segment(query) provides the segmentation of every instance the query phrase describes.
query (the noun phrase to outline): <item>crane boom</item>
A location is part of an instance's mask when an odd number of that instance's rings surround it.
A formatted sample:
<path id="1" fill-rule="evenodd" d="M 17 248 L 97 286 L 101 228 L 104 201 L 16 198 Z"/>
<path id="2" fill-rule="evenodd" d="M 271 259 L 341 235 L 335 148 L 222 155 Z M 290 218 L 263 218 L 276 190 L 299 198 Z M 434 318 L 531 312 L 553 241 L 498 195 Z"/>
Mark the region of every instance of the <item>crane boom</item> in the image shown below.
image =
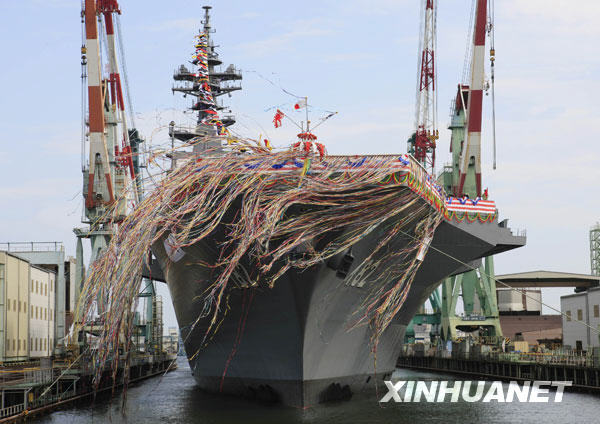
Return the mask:
<path id="1" fill-rule="evenodd" d="M 415 132 L 409 143 L 409 149 L 413 156 L 426 167 L 434 171 L 436 142 L 439 136 L 437 125 L 436 67 L 435 62 L 437 6 L 437 0 L 422 0 L 422 15 L 423 19 L 420 37 L 420 50 L 418 62 L 418 72 L 416 104 Z"/>
<path id="2" fill-rule="evenodd" d="M 139 201 L 142 190 L 139 175 L 139 157 L 135 157 L 140 141 L 137 130 L 127 128 L 127 117 L 120 75 L 113 17 L 121 13 L 117 0 L 84 0 L 82 15 L 85 37 L 85 44 L 82 48 L 82 81 L 85 93 L 85 84 L 87 83 L 87 101 L 83 103 L 84 110 L 83 119 L 88 128 L 87 134 L 84 134 L 84 151 L 87 142 L 89 156 L 87 160 L 82 154 L 83 186 L 83 194 L 85 201 L 85 217 L 82 221 L 90 226 L 83 228 L 75 228 L 73 232 L 77 235 L 76 274 L 77 284 L 81 287 L 85 274 L 83 247 L 82 239 L 89 239 L 91 245 L 90 264 L 94 263 L 108 245 L 117 227 L 127 215 L 129 208 Z M 107 293 L 98 293 L 98 312 L 101 313 L 106 304 Z M 129 177 L 137 183 L 130 185 Z M 107 73 L 103 76 L 103 69 L 107 69 Z M 107 47 L 101 50 L 100 46 Z"/>
<path id="3" fill-rule="evenodd" d="M 110 172 L 109 158 L 105 136 L 104 96 L 101 78 L 101 64 L 99 48 L 96 1 L 92 0 L 85 0 L 85 17 L 86 45 L 88 76 L 89 136 L 89 164 L 86 201 L 85 203 L 86 209 L 92 209 L 101 201 L 108 203 L 114 202 L 114 196 L 112 180 Z M 103 196 L 103 187 L 108 191 L 108 199 Z"/>
<path id="4" fill-rule="evenodd" d="M 487 15 L 487 0 L 477 0 L 475 24 L 473 38 L 473 51 L 471 59 L 471 67 L 469 93 L 467 103 L 467 114 L 465 140 L 462 147 L 459 168 L 459 182 L 457 195 L 463 194 L 465 182 L 470 162 L 474 165 L 475 171 L 476 195 L 480 197 L 482 193 L 481 170 L 481 140 L 482 106 L 484 82 L 485 39 L 486 35 Z"/>
<path id="5" fill-rule="evenodd" d="M 128 127 L 127 122 L 127 115 L 125 111 L 125 105 L 118 62 L 113 18 L 113 14 L 120 14 L 121 13 L 117 0 L 98 0 L 98 12 L 103 14 L 106 32 L 108 55 L 110 74 L 108 80 L 111 95 L 110 100 L 112 110 L 117 112 L 121 125 L 121 134 L 122 138 L 121 149 L 115 143 L 115 153 L 119 165 L 125 168 L 129 171 L 131 179 L 135 180 L 136 177 L 132 157 L 132 150 L 130 144 Z M 135 201 L 140 201 L 140 194 L 135 183 L 132 187 Z"/>
<path id="6" fill-rule="evenodd" d="M 126 189 L 129 177 L 133 180 L 137 178 L 132 156 L 134 153 L 131 147 L 125 105 L 117 56 L 113 16 L 121 13 L 117 0 L 85 0 L 83 13 L 85 24 L 86 40 L 84 62 L 87 66 L 89 147 L 88 164 L 83 163 L 84 175 L 84 191 L 86 216 L 89 221 L 99 224 L 107 224 L 111 221 L 118 222 L 125 217 L 127 208 L 127 198 Z M 100 53 L 99 25 L 103 25 L 103 41 L 106 46 L 105 58 L 108 74 L 102 76 L 103 58 Z M 134 203 L 140 200 L 139 186 L 134 183 L 131 187 Z M 113 216 L 106 216 L 105 209 L 116 205 Z"/>

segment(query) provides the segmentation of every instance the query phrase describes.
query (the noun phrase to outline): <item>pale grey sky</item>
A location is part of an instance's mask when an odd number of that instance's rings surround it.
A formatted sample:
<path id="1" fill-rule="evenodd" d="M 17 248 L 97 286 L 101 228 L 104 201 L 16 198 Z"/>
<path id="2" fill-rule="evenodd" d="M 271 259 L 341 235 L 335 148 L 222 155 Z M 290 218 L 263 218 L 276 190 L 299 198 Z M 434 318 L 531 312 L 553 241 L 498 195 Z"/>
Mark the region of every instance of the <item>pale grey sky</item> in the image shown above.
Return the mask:
<path id="1" fill-rule="evenodd" d="M 490 97 L 484 99 L 483 157 L 484 182 L 502 215 L 515 228 L 527 228 L 528 246 L 496 257 L 496 269 L 498 274 L 541 269 L 582 273 L 590 273 L 588 230 L 600 217 L 600 147 L 597 136 L 600 89 L 598 43 L 600 36 L 600 7 L 596 1 L 571 1 L 507 0 L 496 3 L 496 71 L 498 170 L 491 171 Z M 270 108 L 293 100 L 262 77 L 308 98 L 318 108 L 340 112 L 318 133 L 331 153 L 381 153 L 404 152 L 413 125 L 419 19 L 418 1 L 370 0 L 280 2 L 270 1 L 212 0 L 215 38 L 225 63 L 234 63 L 244 70 L 243 90 L 227 100 L 238 117 L 237 131 L 252 138 L 265 133 L 274 145 L 287 145 L 292 138 L 293 128 L 272 129 Z M 69 254 L 74 254 L 75 241 L 71 229 L 79 224 L 82 207 L 79 147 L 81 119 L 80 90 L 80 63 L 81 27 L 78 0 L 8 0 L 0 3 L 3 62 L 1 69 L 2 99 L 0 106 L 0 241 L 64 240 Z M 132 97 L 139 126 L 150 144 L 165 142 L 165 133 L 152 131 L 177 116 L 190 102 L 170 93 L 173 68 L 189 59 L 202 11 L 198 0 L 121 0 L 122 24 Z M 441 135 L 438 154 L 440 164 L 448 161 L 449 131 L 445 129 L 451 101 L 462 73 L 471 0 L 441 1 L 438 17 L 439 124 Z M 572 289 L 545 290 L 545 302 L 558 307 L 560 294 L 570 293 Z M 174 323 L 173 313 L 167 312 L 168 326 Z"/>

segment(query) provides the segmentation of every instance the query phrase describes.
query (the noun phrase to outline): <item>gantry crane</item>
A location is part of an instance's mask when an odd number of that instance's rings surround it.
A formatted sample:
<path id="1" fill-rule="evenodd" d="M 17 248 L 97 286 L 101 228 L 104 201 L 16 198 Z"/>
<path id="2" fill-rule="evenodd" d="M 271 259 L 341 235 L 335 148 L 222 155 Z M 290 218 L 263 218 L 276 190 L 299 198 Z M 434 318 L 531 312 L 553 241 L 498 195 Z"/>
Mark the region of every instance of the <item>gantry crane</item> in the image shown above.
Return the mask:
<path id="1" fill-rule="evenodd" d="M 141 199 L 142 189 L 140 174 L 140 162 L 137 153 L 140 140 L 135 129 L 129 129 L 116 45 L 115 25 L 121 12 L 117 0 L 86 0 L 81 15 L 85 40 L 82 46 L 82 89 L 84 132 L 82 136 L 82 157 L 83 191 L 85 215 L 81 221 L 89 227 L 74 229 L 77 239 L 76 259 L 77 263 L 77 283 L 80 287 L 85 277 L 85 271 L 82 240 L 87 237 L 91 243 L 90 263 L 94 262 L 102 251 L 108 245 L 117 225 L 124 219 L 130 209 Z M 102 311 L 103 299 L 98 300 L 98 309 Z"/>
<path id="2" fill-rule="evenodd" d="M 440 181 L 448 194 L 461 198 L 466 197 L 473 200 L 486 195 L 482 190 L 481 167 L 481 139 L 483 94 L 487 84 L 485 80 L 486 36 L 491 36 L 490 57 L 493 89 L 493 70 L 495 55 L 493 43 L 493 0 L 474 0 L 475 6 L 472 43 L 467 53 L 469 70 L 465 74 L 466 80 L 459 84 L 456 97 L 452 103 L 450 128 L 452 132 L 451 138 L 452 168 L 446 170 L 440 177 Z M 502 335 L 496 296 L 496 288 L 493 255 L 483 259 L 481 264 L 478 268 L 446 279 L 442 284 L 441 308 L 442 316 L 442 337 L 447 340 L 455 338 L 457 328 L 470 329 L 478 328 L 484 330 L 485 334 L 499 339 Z M 456 312 L 458 296 L 462 297 L 464 316 L 459 316 Z"/>
<path id="3" fill-rule="evenodd" d="M 486 87 L 484 72 L 486 35 L 490 35 L 492 41 L 490 51 L 492 90 L 495 53 L 493 45 L 493 0 L 474 0 L 473 36 L 467 55 L 468 72 L 465 72 L 465 79 L 458 87 L 458 93 L 452 104 L 450 128 L 452 132 L 450 150 L 452 157 L 452 166 L 445 168 L 439 179 L 447 194 L 462 198 L 466 196 L 474 200 L 483 195 L 481 177 L 481 133 L 483 92 Z M 440 324 L 441 338 L 448 341 L 457 337 L 457 329 L 483 329 L 486 335 L 501 337 L 495 286 L 493 257 L 485 257 L 479 268 L 445 279 L 441 285 L 441 289 L 436 289 L 429 298 L 436 319 L 435 323 Z M 417 88 L 417 109 L 416 130 L 409 142 L 411 153 L 425 165 L 433 167 L 435 163 L 435 142 L 437 138 L 435 104 L 435 44 L 436 4 L 434 0 L 423 0 L 423 18 L 419 64 L 419 78 Z M 462 297 L 464 316 L 459 316 L 456 312 L 458 297 Z"/>
<path id="4" fill-rule="evenodd" d="M 435 169 L 435 156 L 436 142 L 440 135 L 437 126 L 436 60 L 435 62 L 436 40 L 437 0 L 422 0 L 422 16 L 418 63 L 418 73 L 416 95 L 415 122 L 415 131 L 408 141 L 408 151 L 421 163 L 433 173 Z"/>

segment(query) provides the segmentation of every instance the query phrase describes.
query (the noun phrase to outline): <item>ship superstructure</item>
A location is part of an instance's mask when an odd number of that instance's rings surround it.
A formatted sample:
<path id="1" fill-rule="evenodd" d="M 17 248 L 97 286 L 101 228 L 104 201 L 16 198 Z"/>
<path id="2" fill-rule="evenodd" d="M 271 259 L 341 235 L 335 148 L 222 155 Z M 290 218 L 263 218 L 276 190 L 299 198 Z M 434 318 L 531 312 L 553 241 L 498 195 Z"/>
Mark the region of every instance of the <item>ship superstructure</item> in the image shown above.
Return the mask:
<path id="1" fill-rule="evenodd" d="M 183 127 L 171 126 L 170 131 L 170 136 L 183 142 L 194 144 L 194 152 L 198 153 L 202 151 L 221 147 L 221 140 L 215 136 L 223 135 L 228 127 L 236 123 L 235 116 L 223 104 L 220 97 L 242 89 L 236 82 L 242 80 L 242 73 L 232 64 L 222 70 L 222 62 L 210 36 L 214 32 L 210 19 L 211 6 L 203 6 L 204 12 L 203 27 L 196 37 L 195 52 L 189 64 L 179 66 L 174 73 L 173 77 L 175 84 L 171 91 L 181 93 L 185 96 L 194 98 L 190 110 L 197 112 L 197 121 L 195 127 Z"/>

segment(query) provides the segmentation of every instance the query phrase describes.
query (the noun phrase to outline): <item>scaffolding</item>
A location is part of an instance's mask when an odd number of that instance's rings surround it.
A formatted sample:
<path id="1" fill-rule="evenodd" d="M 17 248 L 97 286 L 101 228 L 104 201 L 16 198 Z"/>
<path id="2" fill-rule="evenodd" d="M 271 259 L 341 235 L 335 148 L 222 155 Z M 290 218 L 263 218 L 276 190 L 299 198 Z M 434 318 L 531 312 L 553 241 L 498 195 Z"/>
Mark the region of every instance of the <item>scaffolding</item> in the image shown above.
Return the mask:
<path id="1" fill-rule="evenodd" d="M 590 230 L 590 256 L 591 274 L 596 276 L 600 276 L 600 223 L 596 223 Z"/>
<path id="2" fill-rule="evenodd" d="M 163 351 L 162 343 L 163 345 L 163 307 L 162 296 L 156 295 L 152 297 L 153 308 L 152 309 L 152 320 L 153 324 L 152 329 L 152 341 L 153 353 L 157 354 Z"/>

